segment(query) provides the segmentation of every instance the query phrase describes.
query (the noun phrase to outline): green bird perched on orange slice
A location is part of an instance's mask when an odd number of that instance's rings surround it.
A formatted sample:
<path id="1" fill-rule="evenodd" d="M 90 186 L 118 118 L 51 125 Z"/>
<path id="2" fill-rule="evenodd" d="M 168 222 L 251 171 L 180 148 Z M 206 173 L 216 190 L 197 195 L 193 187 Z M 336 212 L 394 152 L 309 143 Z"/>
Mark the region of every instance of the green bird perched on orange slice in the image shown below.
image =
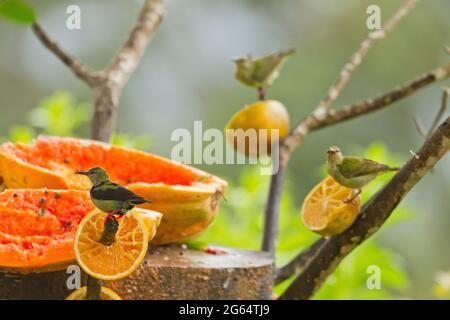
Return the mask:
<path id="1" fill-rule="evenodd" d="M 373 180 L 379 175 L 389 172 L 399 170 L 399 168 L 390 167 L 372 160 L 351 156 L 344 156 L 339 148 L 334 145 L 327 150 L 327 170 L 330 176 L 331 176 L 340 184 L 346 187 L 358 190 L 357 194 L 348 201 L 354 200 L 352 199 L 361 193 L 361 189 Z"/>

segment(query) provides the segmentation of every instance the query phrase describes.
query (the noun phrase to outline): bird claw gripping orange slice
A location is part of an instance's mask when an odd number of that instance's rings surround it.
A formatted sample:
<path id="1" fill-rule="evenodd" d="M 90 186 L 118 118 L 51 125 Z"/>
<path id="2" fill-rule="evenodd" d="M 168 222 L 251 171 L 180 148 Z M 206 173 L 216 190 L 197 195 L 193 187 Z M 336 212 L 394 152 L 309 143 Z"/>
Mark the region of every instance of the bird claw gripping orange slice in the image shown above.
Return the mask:
<path id="1" fill-rule="evenodd" d="M 306 228 L 324 236 L 332 236 L 341 233 L 351 226 L 356 219 L 360 209 L 361 203 L 361 199 L 359 195 L 354 197 L 356 190 L 342 186 L 335 181 L 332 177 L 328 176 L 313 188 L 304 200 L 301 213 L 301 219 Z M 347 200 L 352 199 L 352 201 Z"/>
<path id="2" fill-rule="evenodd" d="M 113 237 L 113 241 L 103 242 L 105 224 L 112 220 L 104 221 L 108 214 L 95 209 L 87 214 L 80 223 L 76 232 L 74 242 L 74 251 L 76 259 L 81 268 L 88 274 L 93 277 L 101 280 L 115 280 L 123 278 L 134 272 L 138 267 L 146 255 L 149 239 L 149 235 L 153 233 L 154 228 L 159 222 L 161 217 L 155 214 L 151 217 L 148 212 L 146 217 L 141 219 L 141 213 L 148 210 L 135 208 L 119 219 L 113 221 L 118 222 L 118 228 L 117 232 Z M 143 219 L 147 219 L 146 223 Z"/>

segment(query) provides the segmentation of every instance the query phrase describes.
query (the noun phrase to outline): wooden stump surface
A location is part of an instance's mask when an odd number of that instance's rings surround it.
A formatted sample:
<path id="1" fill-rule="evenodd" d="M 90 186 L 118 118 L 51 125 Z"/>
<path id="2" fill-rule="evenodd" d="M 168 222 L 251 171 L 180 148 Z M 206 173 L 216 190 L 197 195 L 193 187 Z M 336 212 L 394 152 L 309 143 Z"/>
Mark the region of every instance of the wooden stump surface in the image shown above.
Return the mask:
<path id="1" fill-rule="evenodd" d="M 191 250 L 185 250 L 179 245 L 152 248 L 138 269 L 129 277 L 116 281 L 103 284 L 114 290 L 125 299 L 270 299 L 272 295 L 272 290 L 274 271 L 273 259 L 266 253 L 228 248 L 217 248 L 218 254 L 207 253 L 203 251 Z M 66 281 L 70 275 L 64 270 L 51 272 L 22 274 L 9 272 L 0 272 L 0 299 L 63 299 L 72 291 L 67 288 Z M 82 284 L 87 280 L 83 275 Z"/>

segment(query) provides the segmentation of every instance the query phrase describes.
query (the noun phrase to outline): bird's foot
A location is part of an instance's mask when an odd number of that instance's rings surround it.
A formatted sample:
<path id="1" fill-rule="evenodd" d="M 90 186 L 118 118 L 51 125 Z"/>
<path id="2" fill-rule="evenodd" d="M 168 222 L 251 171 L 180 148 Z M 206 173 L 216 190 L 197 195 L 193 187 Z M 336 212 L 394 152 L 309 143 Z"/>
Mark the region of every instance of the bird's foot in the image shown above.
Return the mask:
<path id="1" fill-rule="evenodd" d="M 357 204 L 354 200 L 360 195 L 362 191 L 359 189 L 352 197 L 344 201 L 344 203 L 351 203 L 351 204 L 356 206 Z"/>
<path id="2" fill-rule="evenodd" d="M 109 220 L 116 220 L 117 222 L 117 219 L 115 215 L 117 212 L 118 211 L 114 211 L 109 213 L 108 214 L 105 219 L 105 222 Z"/>

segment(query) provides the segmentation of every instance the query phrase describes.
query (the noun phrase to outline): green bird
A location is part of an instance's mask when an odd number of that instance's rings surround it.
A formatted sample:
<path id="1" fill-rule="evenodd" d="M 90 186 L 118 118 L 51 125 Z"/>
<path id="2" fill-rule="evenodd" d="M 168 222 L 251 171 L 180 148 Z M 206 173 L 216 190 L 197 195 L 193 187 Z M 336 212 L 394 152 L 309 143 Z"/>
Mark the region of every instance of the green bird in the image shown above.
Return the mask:
<path id="1" fill-rule="evenodd" d="M 355 196 L 347 201 L 351 201 L 361 193 L 361 189 L 369 183 L 379 175 L 389 172 L 399 170 L 399 168 L 395 168 L 370 160 L 358 157 L 350 156 L 344 156 L 339 148 L 334 145 L 327 150 L 327 170 L 329 175 L 333 177 L 333 179 L 343 186 L 358 190 Z"/>
<path id="2" fill-rule="evenodd" d="M 95 167 L 85 171 L 76 171 L 77 174 L 86 175 L 93 184 L 90 190 L 90 196 L 92 201 L 97 208 L 102 211 L 108 213 L 107 219 L 111 218 L 115 218 L 115 215 L 122 216 L 137 205 L 145 203 L 150 203 L 152 202 L 137 195 L 128 189 L 118 184 L 111 182 L 106 171 L 100 167 Z"/>
<path id="3" fill-rule="evenodd" d="M 278 76 L 281 69 L 288 56 L 295 52 L 295 48 L 283 51 L 273 53 L 263 57 L 253 58 L 249 55 L 239 58 L 233 60 L 236 66 L 235 76 L 237 80 L 246 85 L 254 88 L 258 88 L 258 90 L 262 91 L 269 87 Z"/>

